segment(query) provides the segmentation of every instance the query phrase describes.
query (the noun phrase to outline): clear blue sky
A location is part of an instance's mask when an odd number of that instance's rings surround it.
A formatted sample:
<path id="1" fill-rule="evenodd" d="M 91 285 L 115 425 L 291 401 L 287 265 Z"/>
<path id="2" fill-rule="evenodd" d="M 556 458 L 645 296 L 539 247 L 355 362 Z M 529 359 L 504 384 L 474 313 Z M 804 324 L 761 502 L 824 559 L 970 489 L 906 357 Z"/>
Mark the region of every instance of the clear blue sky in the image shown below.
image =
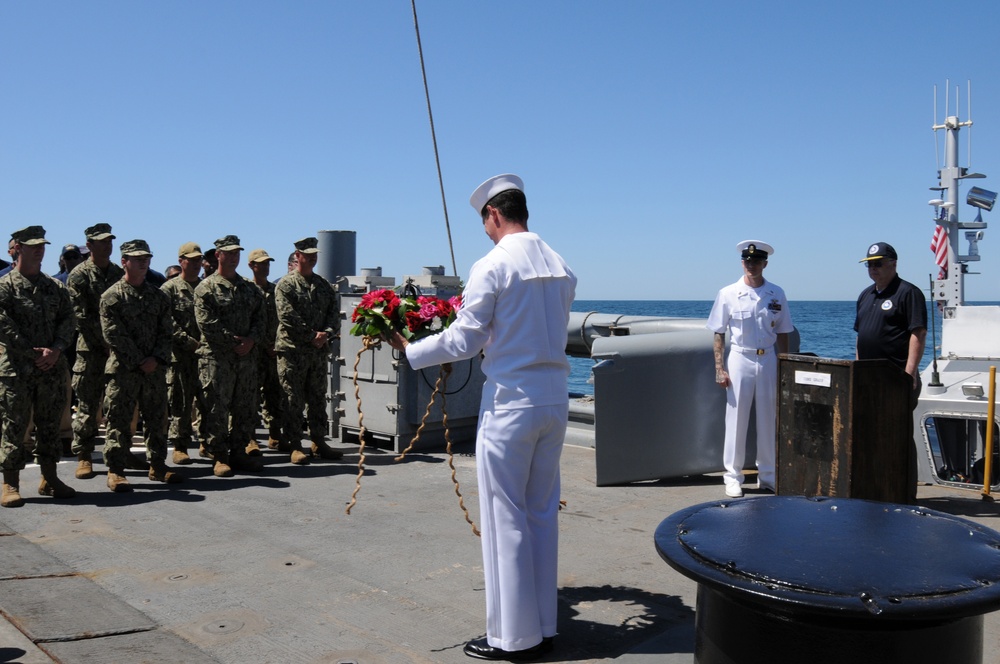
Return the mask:
<path id="1" fill-rule="evenodd" d="M 977 184 L 1000 191 L 1000 2 L 852 1 L 826 2 L 512 0 L 501 4 L 466 0 L 419 0 L 417 5 L 459 275 L 492 246 L 467 200 L 474 187 L 493 174 L 512 171 L 525 178 L 532 227 L 566 257 L 578 274 L 580 299 L 707 299 L 741 274 L 735 244 L 750 237 L 772 242 L 777 250 L 764 275 L 783 286 L 791 299 L 853 299 L 869 281 L 858 262 L 871 242 L 887 240 L 900 252 L 900 273 L 923 287 L 934 268 L 928 245 L 934 228 L 928 187 L 936 185 L 932 86 L 938 84 L 939 120 L 944 116 L 944 80 L 961 86 L 961 116 L 966 117 L 966 80 L 973 84 L 973 169 L 991 176 Z M 358 267 L 382 266 L 387 277 L 419 273 L 422 265 L 451 265 L 409 0 L 322 1 L 194 0 L 2 0 L 0 12 L 0 235 L 30 224 L 44 224 L 53 243 L 44 267 L 54 273 L 59 244 L 83 241 L 83 228 L 101 221 L 112 223 L 119 242 L 141 236 L 151 243 L 159 270 L 174 261 L 179 244 L 237 233 L 247 249 L 262 247 L 281 259 L 294 240 L 322 229 L 357 230 Z M 1000 235 L 991 227 L 980 247 L 985 259 L 966 282 L 969 300 L 1000 300 Z M 1000 227 L 1000 208 L 986 219 Z"/>

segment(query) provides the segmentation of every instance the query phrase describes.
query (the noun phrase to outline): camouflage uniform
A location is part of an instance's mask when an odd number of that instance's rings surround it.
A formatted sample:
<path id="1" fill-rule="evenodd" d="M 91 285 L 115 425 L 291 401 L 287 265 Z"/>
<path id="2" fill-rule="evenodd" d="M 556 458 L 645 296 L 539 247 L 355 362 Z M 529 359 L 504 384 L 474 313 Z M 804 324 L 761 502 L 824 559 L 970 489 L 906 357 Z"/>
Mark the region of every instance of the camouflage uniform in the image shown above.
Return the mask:
<path id="1" fill-rule="evenodd" d="M 264 298 L 267 320 L 265 331 L 265 338 L 258 353 L 261 390 L 261 410 L 264 424 L 273 440 L 282 439 L 282 428 L 284 424 L 283 407 L 284 398 L 277 370 L 277 356 L 268 353 L 266 349 L 274 349 L 278 324 L 275 302 L 275 284 L 268 283 L 263 287 L 257 285 Z"/>
<path id="2" fill-rule="evenodd" d="M 308 405 L 307 421 L 311 440 L 315 443 L 322 443 L 327 432 L 328 422 L 326 403 L 330 347 L 315 348 L 311 342 L 317 332 L 327 331 L 331 340 L 340 330 L 340 316 L 337 294 L 327 280 L 314 273 L 307 278 L 294 270 L 280 279 L 275 290 L 275 301 L 278 320 L 278 328 L 275 346 L 278 354 L 278 374 L 285 397 L 286 433 L 293 447 L 300 445 L 301 419 L 304 407 Z"/>
<path id="3" fill-rule="evenodd" d="M 161 288 L 170 301 L 173 320 L 173 332 L 171 361 L 167 376 L 170 422 L 168 437 L 176 449 L 187 449 L 192 443 L 193 430 L 192 419 L 192 409 L 194 401 L 202 402 L 202 395 L 199 382 L 197 349 L 200 343 L 200 333 L 195 316 L 194 299 L 196 286 L 201 283 L 200 279 L 192 285 L 179 276 L 166 282 Z"/>
<path id="4" fill-rule="evenodd" d="M 255 343 L 263 338 L 265 323 L 263 300 L 257 288 L 238 274 L 230 281 L 217 272 L 202 281 L 195 290 L 195 315 L 201 334 L 201 344 L 197 352 L 200 381 L 204 398 L 207 439 L 206 443 L 218 461 L 228 462 L 232 456 L 245 456 L 245 445 L 252 438 L 257 398 L 256 353 L 250 352 L 242 357 L 236 354 L 237 336 L 252 338 Z M 229 245 L 225 242 L 239 243 L 233 235 L 216 242 L 218 250 Z"/>
<path id="5" fill-rule="evenodd" d="M 274 349 L 278 323 L 275 305 L 275 285 L 269 281 L 260 286 L 254 279 L 247 279 L 258 288 L 264 300 L 266 319 L 264 338 L 255 349 L 258 357 L 258 378 L 260 385 L 260 408 L 264 426 L 268 430 L 271 446 L 278 445 L 283 442 L 282 429 L 284 424 L 283 407 L 284 398 L 277 372 L 277 358 Z M 274 260 L 262 249 L 251 250 L 248 261 L 252 268 L 255 263 L 270 262 Z"/>
<path id="6" fill-rule="evenodd" d="M 100 303 L 102 294 L 123 276 L 124 272 L 121 266 L 110 263 L 103 271 L 90 259 L 75 268 L 69 275 L 67 285 L 77 319 L 78 333 L 72 384 L 77 400 L 77 410 L 73 425 L 74 438 L 72 448 L 73 454 L 89 453 L 93 451 L 100 424 L 99 420 L 100 408 L 106 385 L 105 367 L 109 358 L 109 351 L 101 330 Z"/>
<path id="7" fill-rule="evenodd" d="M 59 282 L 41 273 L 33 280 L 14 270 L 0 278 L 0 343 L 6 350 L 0 357 L 0 410 L 2 414 L 3 432 L 0 441 L 0 469 L 17 471 L 23 469 L 26 463 L 24 443 L 26 428 L 33 414 L 36 441 L 35 454 L 39 464 L 56 464 L 62 455 L 62 446 L 58 436 L 60 418 L 65 405 L 68 364 L 62 354 L 52 369 L 44 372 L 35 367 L 36 348 L 58 348 L 61 352 L 70 346 L 76 322 L 68 292 Z"/>
<path id="8" fill-rule="evenodd" d="M 166 432 L 167 402 L 166 368 L 170 359 L 170 349 L 173 327 L 169 297 L 146 280 L 136 288 L 123 279 L 110 287 L 101 298 L 100 311 L 103 334 L 111 350 L 106 367 L 108 378 L 105 402 L 107 417 L 107 432 L 103 458 L 109 469 L 123 469 L 126 464 L 126 455 L 131 445 L 131 423 L 137 403 L 143 419 L 143 429 L 148 461 L 155 466 L 165 463 L 167 444 Z M 148 357 L 156 358 L 158 364 L 152 372 L 144 373 L 138 366 Z"/>

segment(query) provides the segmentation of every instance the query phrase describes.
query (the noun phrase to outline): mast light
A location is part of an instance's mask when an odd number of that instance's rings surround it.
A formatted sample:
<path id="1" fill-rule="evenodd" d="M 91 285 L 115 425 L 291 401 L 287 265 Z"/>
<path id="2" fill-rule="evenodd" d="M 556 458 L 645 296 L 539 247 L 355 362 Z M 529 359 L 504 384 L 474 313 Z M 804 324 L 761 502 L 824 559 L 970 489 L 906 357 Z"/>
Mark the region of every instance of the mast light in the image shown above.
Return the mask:
<path id="1" fill-rule="evenodd" d="M 997 197 L 997 193 L 986 190 L 979 187 L 973 187 L 968 191 L 966 203 L 972 206 L 990 212 L 993 208 Z"/>

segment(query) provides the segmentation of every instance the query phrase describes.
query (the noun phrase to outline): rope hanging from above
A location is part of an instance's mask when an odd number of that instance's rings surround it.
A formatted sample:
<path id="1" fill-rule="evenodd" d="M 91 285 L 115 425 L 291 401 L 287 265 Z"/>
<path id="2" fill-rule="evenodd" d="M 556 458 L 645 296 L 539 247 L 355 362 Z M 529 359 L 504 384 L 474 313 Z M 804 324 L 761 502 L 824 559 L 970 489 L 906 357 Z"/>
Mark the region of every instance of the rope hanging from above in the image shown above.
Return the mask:
<path id="1" fill-rule="evenodd" d="M 440 160 L 432 111 L 427 78 L 423 54 L 416 8 L 415 0 L 411 0 L 411 4 L 418 51 L 427 107 L 440 190 L 447 236 L 452 265 L 453 275 L 457 277 L 457 269 L 451 233 Z"/>

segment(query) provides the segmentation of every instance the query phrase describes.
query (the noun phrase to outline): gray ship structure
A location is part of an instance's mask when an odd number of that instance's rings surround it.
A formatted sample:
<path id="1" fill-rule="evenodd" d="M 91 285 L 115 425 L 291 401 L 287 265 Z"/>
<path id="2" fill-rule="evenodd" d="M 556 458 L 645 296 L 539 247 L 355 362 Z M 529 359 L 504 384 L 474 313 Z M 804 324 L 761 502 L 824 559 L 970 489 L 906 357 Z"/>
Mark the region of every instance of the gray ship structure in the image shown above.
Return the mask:
<path id="1" fill-rule="evenodd" d="M 596 482 L 600 486 L 721 473 L 725 394 L 714 382 L 711 333 L 705 329 L 706 319 L 633 316 L 600 312 L 573 312 L 567 329 L 567 355 L 592 359 L 593 398 L 570 395 L 569 442 L 596 449 Z M 976 185 L 969 188 L 964 201 L 978 213 L 973 221 L 959 221 L 961 182 L 986 177 L 959 165 L 959 131 L 973 122 L 949 115 L 932 129 L 945 133 L 945 160 L 932 201 L 935 222 L 947 231 L 948 270 L 931 285 L 932 330 L 928 333 L 935 361 L 922 372 L 923 390 L 913 417 L 919 483 L 975 490 L 984 489 L 989 368 L 1000 356 L 1000 307 L 967 304 L 965 300 L 965 279 L 971 265 L 980 260 L 979 247 L 986 225 L 981 212 L 992 210 L 997 194 Z M 363 403 L 390 405 L 364 410 L 372 444 L 400 451 L 416 431 L 437 377 L 436 371 L 413 372 L 386 347 L 361 360 L 356 382 Z M 476 360 L 456 367 L 447 387 L 448 411 L 454 441 L 473 438 L 481 378 Z M 359 431 L 353 365 L 360 342 L 345 336 L 339 361 L 340 376 L 332 371 L 334 400 L 330 410 L 343 440 L 355 439 Z M 375 288 L 396 287 L 395 278 L 382 277 L 380 268 L 362 270 L 360 276 L 341 278 L 344 317 L 349 317 L 361 294 Z M 424 275 L 403 277 L 399 287 L 447 297 L 460 292 L 460 281 L 437 267 L 424 269 Z M 443 444 L 442 410 L 431 408 L 420 447 Z M 345 231 L 326 232 L 332 256 L 343 256 L 346 233 L 347 255 L 352 261 L 353 235 Z M 991 488 L 997 488 L 999 459 L 994 445 Z M 755 438 L 751 421 L 747 460 L 753 461 Z M 790 335 L 789 352 L 799 353 L 798 331 Z M 343 265 L 327 265 L 328 274 L 350 274 Z"/>
<path id="2" fill-rule="evenodd" d="M 965 279 L 971 266 L 980 261 L 979 244 L 987 224 L 982 218 L 982 212 L 992 210 L 998 194 L 978 186 L 970 186 L 964 202 L 977 211 L 973 221 L 960 221 L 959 214 L 961 207 L 960 186 L 965 179 L 977 182 L 986 176 L 959 165 L 959 131 L 972 125 L 972 120 L 961 121 L 957 116 L 948 115 L 942 123 L 932 128 L 945 134 L 945 165 L 939 172 L 939 184 L 930 190 L 940 194 L 928 202 L 935 210 L 934 221 L 947 231 L 947 273 L 933 283 L 932 300 L 941 317 L 940 349 L 922 375 L 923 390 L 914 414 L 914 426 L 920 482 L 990 492 L 998 488 L 997 425 L 995 419 L 992 425 L 993 450 L 989 483 L 985 481 L 988 398 L 990 394 L 990 369 L 1000 359 L 1000 306 L 972 305 L 965 301 Z"/>

